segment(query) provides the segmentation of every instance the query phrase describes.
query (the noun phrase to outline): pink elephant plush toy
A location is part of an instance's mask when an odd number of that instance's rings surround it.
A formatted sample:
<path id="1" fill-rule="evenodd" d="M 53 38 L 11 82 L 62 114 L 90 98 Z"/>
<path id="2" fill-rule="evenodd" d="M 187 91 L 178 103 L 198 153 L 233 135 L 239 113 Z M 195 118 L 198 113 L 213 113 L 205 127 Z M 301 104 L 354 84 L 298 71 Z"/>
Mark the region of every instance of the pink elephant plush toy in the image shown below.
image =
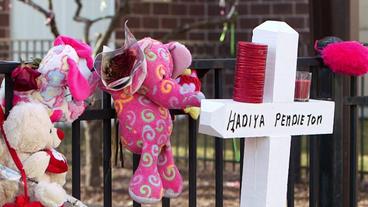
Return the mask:
<path id="1" fill-rule="evenodd" d="M 120 90 L 114 90 L 104 87 L 103 88 L 112 95 L 119 122 L 119 129 L 122 142 L 125 147 L 132 152 L 137 154 L 141 154 L 139 165 L 132 178 L 129 185 L 129 194 L 136 201 L 140 203 L 154 203 L 160 201 L 163 196 L 170 198 L 176 197 L 182 192 L 182 178 L 177 167 L 175 165 L 170 140 L 173 126 L 170 114 L 168 109 L 182 109 L 192 106 L 200 106 L 200 102 L 204 97 L 203 93 L 187 89 L 176 82 L 175 78 L 183 72 L 191 63 L 191 55 L 188 49 L 183 45 L 177 42 L 173 42 L 165 44 L 150 38 L 146 38 L 137 42 L 144 53 L 145 59 L 141 67 L 146 67 L 146 74 L 144 80 L 136 93 L 132 93 L 127 88 Z"/>
<path id="2" fill-rule="evenodd" d="M 97 82 L 91 70 L 93 68 L 92 49 L 88 45 L 70 37 L 64 36 L 59 36 L 54 40 L 54 45 L 43 59 L 37 69 L 25 68 L 19 67 L 11 74 L 15 83 L 15 89 L 13 103 L 14 105 L 21 101 L 24 102 L 36 102 L 41 103 L 47 108 L 53 122 L 64 121 L 71 122 L 78 118 L 84 111 L 86 107 L 85 100 L 92 94 Z M 2 100 L 2 104 L 4 107 L 4 82 L 3 82 L 0 96 Z"/>

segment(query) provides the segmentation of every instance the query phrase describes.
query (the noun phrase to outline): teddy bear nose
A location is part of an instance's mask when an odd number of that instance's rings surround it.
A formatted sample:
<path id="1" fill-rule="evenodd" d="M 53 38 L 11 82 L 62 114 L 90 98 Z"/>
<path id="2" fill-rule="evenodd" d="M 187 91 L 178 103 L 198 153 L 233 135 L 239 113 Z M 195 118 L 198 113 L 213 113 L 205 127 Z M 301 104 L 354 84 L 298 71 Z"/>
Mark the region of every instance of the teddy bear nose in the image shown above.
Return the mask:
<path id="1" fill-rule="evenodd" d="M 63 140 L 64 138 L 64 133 L 61 129 L 57 129 L 57 134 L 60 140 Z"/>

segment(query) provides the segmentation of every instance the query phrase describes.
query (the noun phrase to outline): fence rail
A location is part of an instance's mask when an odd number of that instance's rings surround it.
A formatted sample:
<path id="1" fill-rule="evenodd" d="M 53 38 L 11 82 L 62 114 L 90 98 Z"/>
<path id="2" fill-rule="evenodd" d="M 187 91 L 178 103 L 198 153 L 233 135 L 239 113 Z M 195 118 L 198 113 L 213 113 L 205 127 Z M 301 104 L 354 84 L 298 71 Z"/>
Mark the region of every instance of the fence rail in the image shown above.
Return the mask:
<path id="1" fill-rule="evenodd" d="M 46 53 L 52 46 L 52 40 L 46 39 L 33 40 L 23 39 L 0 39 L 0 56 L 2 59 L 15 60 L 28 60 L 39 57 L 43 57 Z"/>

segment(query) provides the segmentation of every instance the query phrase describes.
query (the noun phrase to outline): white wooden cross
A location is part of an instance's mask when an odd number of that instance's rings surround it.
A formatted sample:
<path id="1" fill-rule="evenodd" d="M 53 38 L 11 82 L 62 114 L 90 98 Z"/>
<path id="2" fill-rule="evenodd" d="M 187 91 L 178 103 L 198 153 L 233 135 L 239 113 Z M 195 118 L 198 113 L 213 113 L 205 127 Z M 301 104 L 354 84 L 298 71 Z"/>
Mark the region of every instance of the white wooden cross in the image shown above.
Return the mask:
<path id="1" fill-rule="evenodd" d="M 252 42 L 266 44 L 268 48 L 264 93 L 264 103 L 258 104 L 241 103 L 228 99 L 208 99 L 202 101 L 199 131 L 201 133 L 224 138 L 237 138 L 246 137 L 245 142 L 242 189 L 241 194 L 241 207 L 286 207 L 286 201 L 291 135 L 325 134 L 332 133 L 334 116 L 334 102 L 313 100 L 306 102 L 293 102 L 294 95 L 298 43 L 298 33 L 284 22 L 272 21 L 267 21 L 254 29 Z"/>

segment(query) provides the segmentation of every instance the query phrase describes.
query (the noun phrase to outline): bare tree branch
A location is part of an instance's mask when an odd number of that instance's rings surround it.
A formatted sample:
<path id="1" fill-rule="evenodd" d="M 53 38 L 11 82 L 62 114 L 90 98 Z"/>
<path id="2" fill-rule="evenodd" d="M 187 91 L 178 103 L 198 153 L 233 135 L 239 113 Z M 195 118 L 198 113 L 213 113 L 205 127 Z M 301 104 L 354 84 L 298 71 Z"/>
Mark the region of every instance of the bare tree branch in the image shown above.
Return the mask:
<path id="1" fill-rule="evenodd" d="M 81 1 L 79 0 L 75 0 L 75 2 L 77 6 L 76 12 L 75 13 L 73 19 L 78 22 L 89 22 L 90 20 L 90 19 L 83 17 L 80 16 L 81 11 L 83 7 L 83 5 Z"/>
<path id="2" fill-rule="evenodd" d="M 109 19 L 111 19 L 115 16 L 109 15 L 101 17 L 91 20 L 92 23 L 95 23 L 102 20 Z"/>
<path id="3" fill-rule="evenodd" d="M 18 0 L 21 2 L 30 6 L 39 12 L 46 16 L 50 13 L 49 12 L 39 5 L 35 3 L 31 0 Z"/>
<path id="4" fill-rule="evenodd" d="M 111 19 L 114 17 L 110 15 L 97 18 L 93 19 L 91 19 L 84 17 L 80 16 L 81 11 L 83 7 L 81 0 L 75 0 L 75 2 L 77 6 L 73 19 L 77 22 L 84 23 L 84 41 L 88 44 L 90 44 L 90 30 L 93 24 L 99 21 L 107 19 Z"/>
<path id="5" fill-rule="evenodd" d="M 101 33 L 97 33 L 96 38 L 96 42 L 100 41 L 100 40 L 102 37 L 102 33 L 100 32 Z"/>
<path id="6" fill-rule="evenodd" d="M 94 55 L 95 55 L 102 51 L 103 46 L 107 44 L 112 34 L 115 30 L 117 26 L 121 23 L 122 17 L 126 8 L 128 0 L 121 0 L 117 10 L 116 9 L 115 15 L 111 20 L 111 21 L 105 33 L 102 34 L 101 38 L 98 39 L 95 46 Z"/>
<path id="7" fill-rule="evenodd" d="M 53 4 L 52 0 L 48 0 L 48 6 L 49 10 L 48 11 L 36 3 L 31 0 L 17 0 L 31 7 L 37 11 L 45 16 L 46 20 L 46 25 L 47 23 L 50 27 L 50 30 L 51 32 L 54 36 L 55 37 L 59 36 L 59 32 L 57 26 L 55 18 L 55 15 L 53 11 Z"/>
<path id="8" fill-rule="evenodd" d="M 83 17 L 80 16 L 81 11 L 83 7 L 83 5 L 81 1 L 79 0 L 75 0 L 76 6 L 77 4 L 77 8 L 76 10 L 73 18 L 76 22 L 80 22 L 85 24 L 84 29 L 84 33 L 83 31 L 84 37 L 84 41 L 88 44 L 90 44 L 89 35 L 90 29 L 92 24 L 90 19 Z"/>
<path id="9" fill-rule="evenodd" d="M 231 6 L 227 15 L 222 17 L 216 18 L 210 20 L 206 20 L 185 24 L 179 27 L 172 30 L 172 32 L 167 34 L 161 38 L 164 42 L 180 34 L 185 33 L 193 29 L 195 29 L 203 27 L 210 27 L 214 26 L 221 25 L 227 22 L 231 22 L 235 21 L 236 13 L 236 9 L 238 5 L 239 1 L 240 0 L 234 0 L 232 6 Z"/>
<path id="10" fill-rule="evenodd" d="M 48 5 L 49 11 L 53 11 L 53 1 L 52 0 L 48 0 L 49 6 Z"/>
<path id="11" fill-rule="evenodd" d="M 83 7 L 81 0 L 75 0 L 76 5 L 77 3 L 77 8 L 75 13 L 73 19 L 78 22 L 85 22 L 85 23 L 89 22 L 94 23 L 103 20 L 108 19 L 112 19 L 113 17 L 112 15 L 108 15 L 106 16 L 100 17 L 93 19 L 89 19 L 85 17 L 80 16 L 81 11 Z"/>

